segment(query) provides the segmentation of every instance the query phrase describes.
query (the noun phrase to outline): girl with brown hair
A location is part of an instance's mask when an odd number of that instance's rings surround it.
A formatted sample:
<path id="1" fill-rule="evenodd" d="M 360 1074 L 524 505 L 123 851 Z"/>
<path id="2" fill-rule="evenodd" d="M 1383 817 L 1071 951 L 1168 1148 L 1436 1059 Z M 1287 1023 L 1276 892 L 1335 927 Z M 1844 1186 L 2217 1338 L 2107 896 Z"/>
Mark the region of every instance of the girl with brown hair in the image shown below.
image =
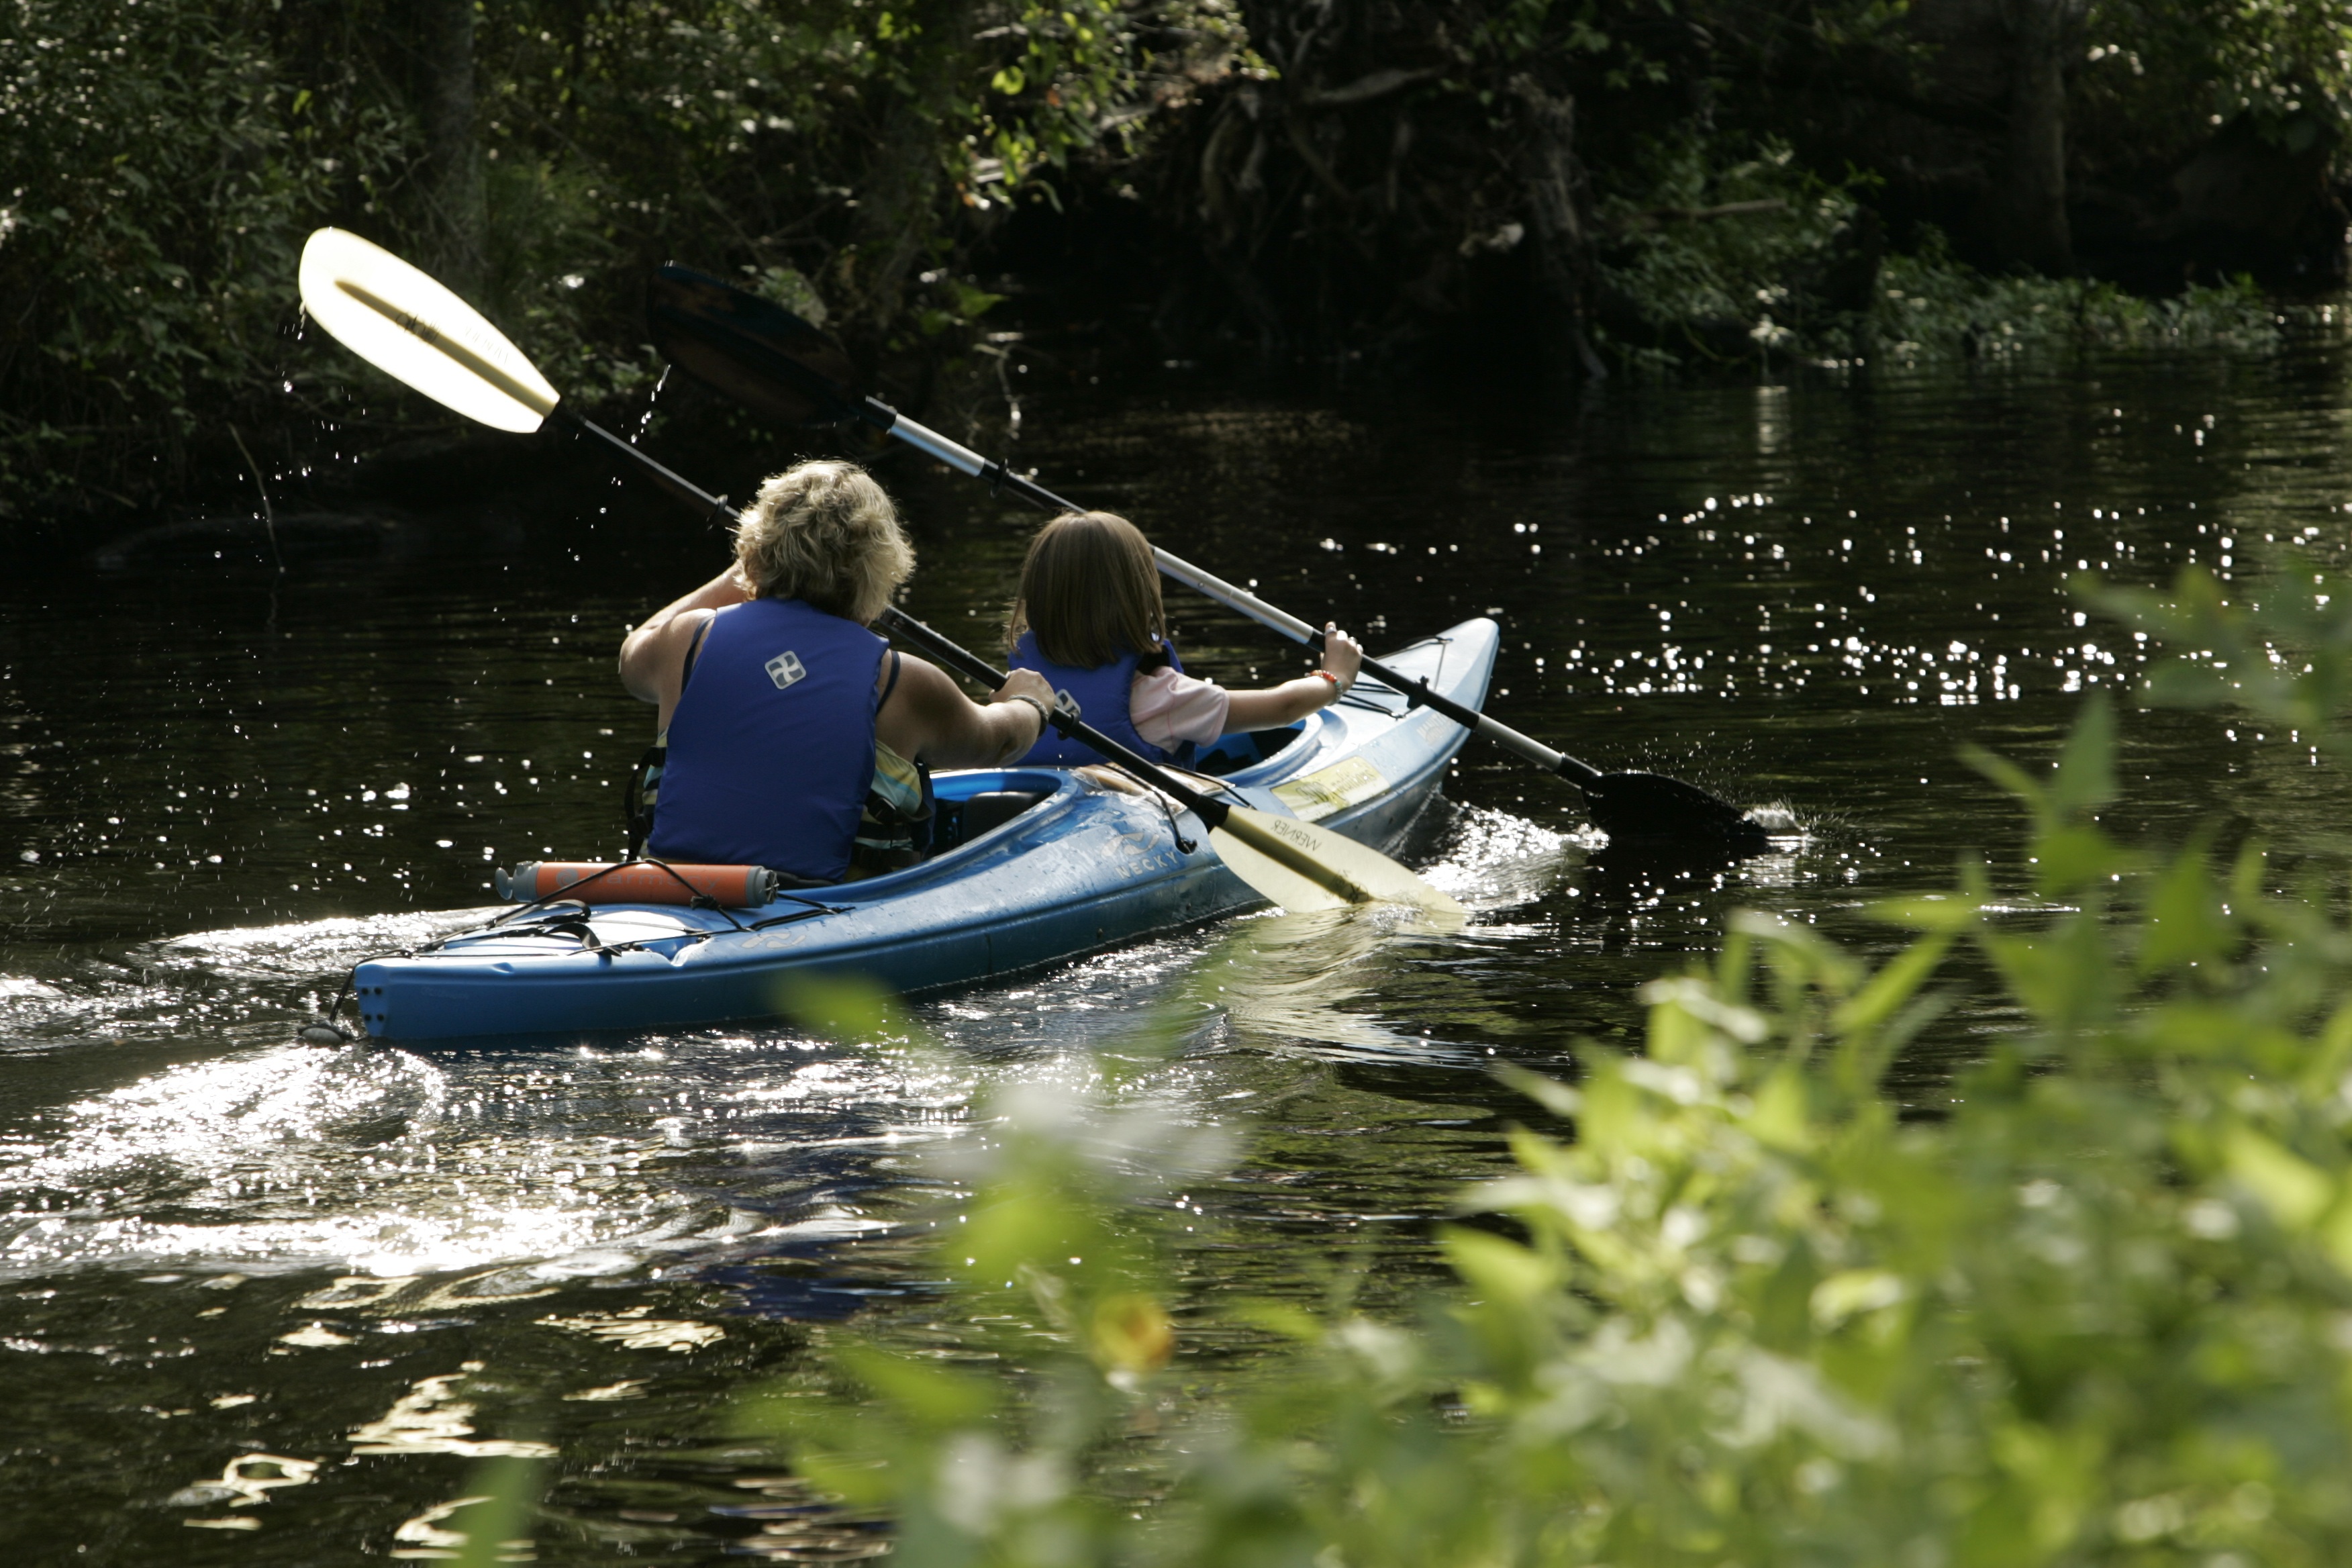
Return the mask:
<path id="1" fill-rule="evenodd" d="M 1185 675 L 1170 637 L 1151 545 L 1134 525 L 1112 513 L 1067 513 L 1045 525 L 1030 545 L 1009 627 L 1012 668 L 1036 671 L 1077 700 L 1086 721 L 1155 761 L 1190 765 L 1197 748 L 1229 731 L 1271 728 L 1290 723 L 1338 700 L 1355 681 L 1363 653 L 1354 638 L 1327 624 L 1322 668 L 1309 676 L 1262 690 L 1233 691 Z M 1076 765 L 1098 760 L 1085 749 L 1049 731 L 1023 760 L 1030 765 Z"/>

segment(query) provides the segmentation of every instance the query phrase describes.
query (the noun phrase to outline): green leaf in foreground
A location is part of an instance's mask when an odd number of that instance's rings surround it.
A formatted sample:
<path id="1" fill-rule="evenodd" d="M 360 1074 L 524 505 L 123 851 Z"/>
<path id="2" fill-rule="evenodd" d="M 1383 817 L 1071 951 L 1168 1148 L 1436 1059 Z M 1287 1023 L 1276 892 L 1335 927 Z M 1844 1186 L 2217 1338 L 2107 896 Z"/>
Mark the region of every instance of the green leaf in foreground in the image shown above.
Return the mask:
<path id="1" fill-rule="evenodd" d="M 1573 1084 L 1502 1068 L 1528 1099 L 1514 1175 L 1471 1189 L 1440 1239 L 1455 1280 L 1402 1321 L 1371 1319 L 1339 1288 L 1322 1312 L 1188 1293 L 1143 1195 L 1169 1140 L 1134 1135 L 1145 1100 L 1008 1104 L 1003 1149 L 940 1262 L 949 1297 L 927 1315 L 968 1322 L 950 1370 L 841 1352 L 851 1402 L 807 1401 L 793 1439 L 815 1476 L 901 1521 L 898 1555 L 913 1564 L 1458 1565 L 2158 1565 L 2327 1564 L 2352 1560 L 2352 952 L 2342 860 L 2329 846 L 2300 846 L 2292 886 L 2259 846 L 2220 856 L 2210 829 L 2175 847 L 2124 848 L 2093 816 L 2117 800 L 2115 713 L 2092 700 L 2049 775 L 1980 760 L 2025 805 L 2038 914 L 1998 907 L 1975 865 L 1947 895 L 1895 900 L 1878 912 L 1914 939 L 1875 968 L 1790 921 L 1739 915 L 1712 966 L 1652 983 L 1643 1051 L 1580 1046 Z M 1951 956 L 1971 951 L 2018 1020 L 1927 1106 L 1898 1109 L 1883 1076 L 1938 1006 Z M 2271 647 L 2293 670 L 2263 702 L 2352 687 L 2352 637 L 2197 595 L 2183 613 L 2214 647 Z M 1272 1342 L 1241 1372 L 1202 1352 L 1192 1324 Z"/>

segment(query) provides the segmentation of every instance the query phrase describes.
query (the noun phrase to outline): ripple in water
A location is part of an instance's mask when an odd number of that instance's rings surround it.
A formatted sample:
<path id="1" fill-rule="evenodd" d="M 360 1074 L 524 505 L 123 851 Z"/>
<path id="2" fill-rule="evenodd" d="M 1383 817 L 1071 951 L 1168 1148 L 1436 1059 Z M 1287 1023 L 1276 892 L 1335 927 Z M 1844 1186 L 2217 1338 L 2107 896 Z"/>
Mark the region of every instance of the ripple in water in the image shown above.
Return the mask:
<path id="1" fill-rule="evenodd" d="M 0 1255 L 0 1277 L 20 1277 L 81 1266 L 191 1266 L 257 1272 L 335 1265 L 383 1276 L 459 1270 L 513 1258 L 558 1258 L 600 1245 L 644 1243 L 685 1222 L 678 1200 L 638 1173 L 648 1151 L 608 1137 L 513 1137 L 452 1103 L 449 1075 L 418 1057 L 354 1048 L 331 1052 L 292 1046 L 179 1067 L 49 1114 L 40 1134 L 0 1144 L 0 1192 L 12 1200 Z"/>

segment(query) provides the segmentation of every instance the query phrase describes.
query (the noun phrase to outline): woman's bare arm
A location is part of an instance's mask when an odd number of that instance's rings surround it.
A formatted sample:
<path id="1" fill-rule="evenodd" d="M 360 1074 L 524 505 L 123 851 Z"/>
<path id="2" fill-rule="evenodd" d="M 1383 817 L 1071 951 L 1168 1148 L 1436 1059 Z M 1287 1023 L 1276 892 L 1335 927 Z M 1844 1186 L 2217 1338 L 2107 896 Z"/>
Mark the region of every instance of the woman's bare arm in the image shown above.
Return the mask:
<path id="1" fill-rule="evenodd" d="M 625 689 L 636 698 L 658 705 L 658 726 L 666 728 L 679 694 L 686 651 L 695 633 L 714 610 L 746 601 L 750 596 L 732 565 L 708 583 L 660 609 L 625 635 L 619 655 L 619 671 Z"/>
<path id="2" fill-rule="evenodd" d="M 944 671 L 921 659 L 903 655 L 899 679 L 877 720 L 876 737 L 900 755 L 936 767 L 1000 766 L 1029 751 L 1043 731 L 1038 713 L 1028 703 L 1012 700 L 1014 696 L 1028 696 L 1050 708 L 1055 699 L 1050 684 L 1034 670 L 1015 670 L 988 705 L 972 703 Z"/>

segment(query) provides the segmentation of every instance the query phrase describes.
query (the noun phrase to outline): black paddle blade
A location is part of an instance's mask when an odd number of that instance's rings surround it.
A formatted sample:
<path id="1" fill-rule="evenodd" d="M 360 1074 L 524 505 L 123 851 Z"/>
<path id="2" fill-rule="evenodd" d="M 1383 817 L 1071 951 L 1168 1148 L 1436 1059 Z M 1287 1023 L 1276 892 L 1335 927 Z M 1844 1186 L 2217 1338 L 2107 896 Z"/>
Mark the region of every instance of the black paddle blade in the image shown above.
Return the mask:
<path id="1" fill-rule="evenodd" d="M 711 276 L 669 264 L 656 270 L 648 284 L 647 320 L 656 347 L 667 360 L 715 390 L 757 414 L 789 426 L 833 423 L 855 415 L 862 399 L 852 388 L 855 373 L 840 346 L 821 330 L 781 306 Z"/>
<path id="2" fill-rule="evenodd" d="M 1590 819 L 1610 836 L 1612 844 L 1673 844 L 1717 847 L 1733 854 L 1759 853 L 1769 847 L 1769 836 L 1762 826 L 1737 807 L 1696 786 L 1672 777 L 1643 772 L 1610 773 L 1581 785 Z"/>

